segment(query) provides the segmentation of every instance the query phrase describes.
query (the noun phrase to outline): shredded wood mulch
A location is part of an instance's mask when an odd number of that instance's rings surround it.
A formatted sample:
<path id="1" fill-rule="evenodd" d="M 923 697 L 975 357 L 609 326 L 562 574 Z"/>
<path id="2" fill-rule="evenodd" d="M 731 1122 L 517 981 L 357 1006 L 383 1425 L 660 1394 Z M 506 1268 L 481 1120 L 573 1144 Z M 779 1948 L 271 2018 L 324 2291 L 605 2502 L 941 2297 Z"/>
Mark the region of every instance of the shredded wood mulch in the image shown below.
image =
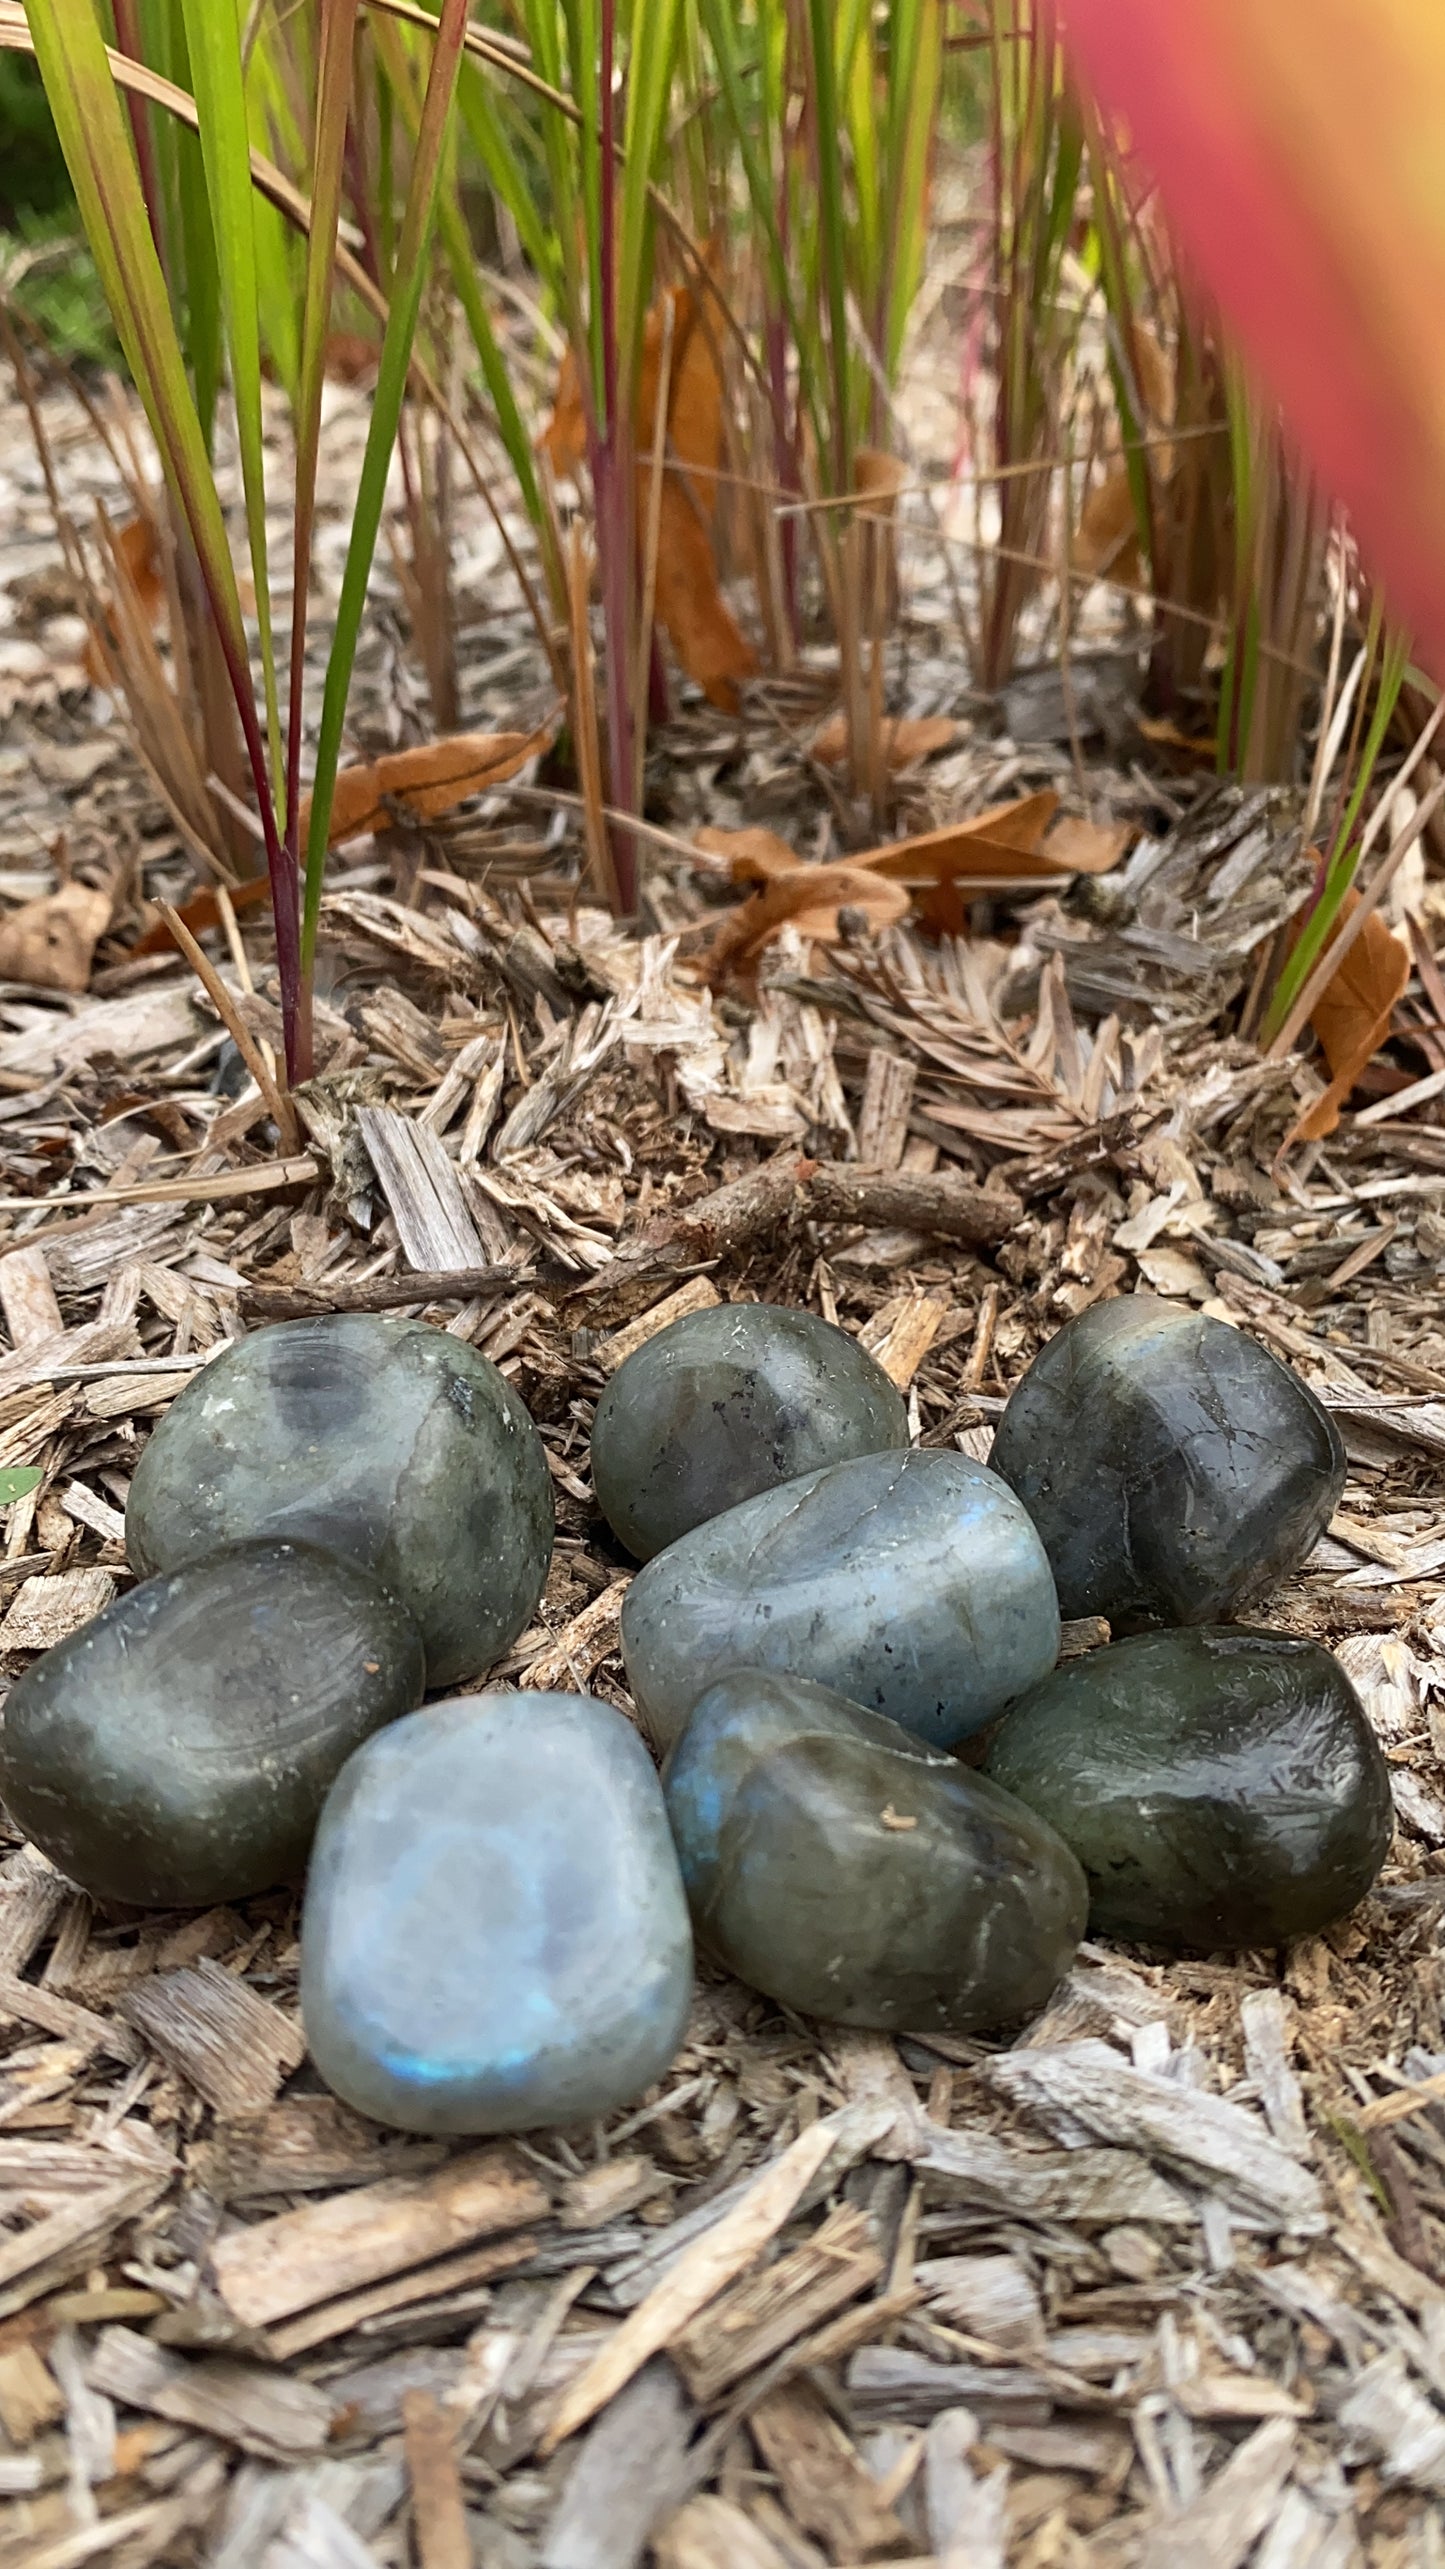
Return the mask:
<path id="1" fill-rule="evenodd" d="M 904 929 L 823 949 L 783 935 L 754 994 L 710 994 L 693 965 L 718 914 L 715 881 L 663 847 L 649 854 L 646 932 L 621 931 L 577 889 L 577 816 L 533 777 L 438 831 L 367 842 L 338 861 L 326 907 L 320 1070 L 289 1145 L 188 964 L 126 955 L 143 899 L 185 891 L 175 839 L 22 564 L 26 631 L 0 644 L 0 900 L 35 898 L 63 865 L 115 891 L 114 933 L 81 999 L 0 984 L 0 1466 L 38 1464 L 44 1478 L 2 1518 L 0 1648 L 10 1677 L 123 1586 L 126 1488 L 150 1425 L 207 1359 L 251 1325 L 325 1309 L 409 1311 L 470 1340 L 503 1368 L 537 1417 L 557 1490 L 558 1544 L 541 1611 L 492 1680 L 591 1689 L 628 1709 L 616 1627 L 630 1572 L 592 1503 L 587 1428 L 608 1372 L 668 1318 L 722 1296 L 807 1304 L 859 1335 L 909 1397 L 916 1436 L 984 1457 L 1006 1392 L 1047 1334 L 1100 1296 L 1144 1287 L 1217 1313 L 1297 1365 L 1336 1412 L 1352 1467 L 1342 1508 L 1307 1568 L 1259 1611 L 1340 1651 L 1390 1758 L 1400 1825 L 1383 1881 L 1358 1914 L 1289 1951 L 1176 1962 L 1089 1945 L 1040 2020 L 994 2041 L 892 2040 L 806 2024 L 705 1968 L 686 2042 L 663 2086 L 605 2127 L 486 2145 L 428 2143 L 368 2126 L 320 2088 L 298 2023 L 295 1896 L 194 1915 L 101 1912 L 10 1833 L 0 1869 L 0 2569 L 366 2569 L 804 2568 L 876 2560 L 976 2569 L 1404 2569 L 1445 2562 L 1445 2056 L 1439 1928 L 1445 1905 L 1445 1140 L 1439 1091 L 1392 1103 L 1445 1067 L 1435 886 L 1416 881 L 1417 966 L 1379 1098 L 1276 1166 L 1315 1070 L 1267 1063 L 1236 1030 L 1304 873 L 1287 810 L 1271 798 L 1099 765 L 1092 800 L 1140 832 L 1124 868 L 1086 891 L 996 903 L 968 943 L 932 945 Z M 712 818 L 779 822 L 797 756 L 686 709 L 673 729 L 666 833 Z M 906 786 L 916 824 L 1074 773 L 1058 736 L 1026 748 L 965 726 L 959 754 Z M 210 956 L 257 1044 L 279 1031 L 267 936 L 253 925 Z M 922 619 L 901 693 L 906 711 L 966 710 L 960 685 Z M 788 824 L 798 844 L 830 823 L 812 782 Z M 392 663 L 378 642 L 369 668 L 376 746 Z"/>

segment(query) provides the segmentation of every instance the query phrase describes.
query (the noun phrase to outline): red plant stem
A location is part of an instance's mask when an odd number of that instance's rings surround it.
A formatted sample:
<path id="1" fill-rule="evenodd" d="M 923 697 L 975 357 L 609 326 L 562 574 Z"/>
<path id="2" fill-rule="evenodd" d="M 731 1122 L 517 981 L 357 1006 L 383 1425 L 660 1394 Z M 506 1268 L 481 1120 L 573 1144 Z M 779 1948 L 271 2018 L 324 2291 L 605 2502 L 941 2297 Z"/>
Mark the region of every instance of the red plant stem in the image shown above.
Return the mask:
<path id="1" fill-rule="evenodd" d="M 773 426 L 775 477 L 781 490 L 802 494 L 797 464 L 795 423 L 790 417 L 787 369 L 787 338 L 785 318 L 781 311 L 770 307 L 765 324 L 765 348 Z M 785 606 L 791 642 L 798 645 L 800 622 L 797 519 L 790 513 L 780 524 L 780 546 Z M 784 262 L 790 249 L 790 193 L 787 163 L 787 138 L 784 130 L 777 202 L 777 228 Z"/>
<path id="2" fill-rule="evenodd" d="M 635 587 L 634 530 L 635 504 L 631 449 L 630 389 L 626 416 L 619 387 L 615 206 L 615 128 L 614 75 L 617 0 L 602 0 L 600 23 L 600 187 L 599 278 L 601 303 L 602 417 L 591 455 L 605 636 L 610 795 L 615 808 L 630 809 L 634 798 L 634 746 L 629 683 Z M 636 844 L 631 831 L 614 827 L 612 835 L 614 865 L 622 910 L 628 914 L 636 907 Z"/>
<path id="3" fill-rule="evenodd" d="M 166 264 L 159 184 L 146 102 L 139 93 L 126 88 L 124 97 L 133 135 L 141 186 L 156 250 L 164 273 Z M 113 0 L 113 13 L 118 51 L 139 63 L 145 60 L 135 0 Z"/>

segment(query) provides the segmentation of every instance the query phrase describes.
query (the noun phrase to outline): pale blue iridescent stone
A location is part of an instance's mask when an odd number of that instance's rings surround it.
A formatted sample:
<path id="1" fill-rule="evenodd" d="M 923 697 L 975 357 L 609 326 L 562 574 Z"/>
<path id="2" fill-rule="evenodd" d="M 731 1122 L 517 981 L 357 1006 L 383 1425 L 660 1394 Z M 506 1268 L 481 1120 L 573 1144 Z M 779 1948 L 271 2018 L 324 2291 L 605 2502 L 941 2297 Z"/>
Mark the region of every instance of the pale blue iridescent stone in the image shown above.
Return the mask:
<path id="1" fill-rule="evenodd" d="M 638 1559 L 646 1560 L 703 1522 L 777 1484 L 850 1457 L 908 1447 L 907 1404 L 880 1365 L 849 1334 L 808 1311 L 764 1304 L 724 1304 L 684 1315 L 638 1348 L 617 1371 L 598 1402 L 591 1439 L 592 1478 L 599 1505 L 616 1533 Z"/>
<path id="2" fill-rule="evenodd" d="M 723 1679 L 701 1697 L 668 1760 L 663 1782 L 699 1938 L 738 1977 L 797 2010 L 858 2028 L 961 2035 L 1019 2020 L 1042 2005 L 1069 1966 L 1086 1920 L 1084 1874 L 1062 1838 L 1023 1803 L 891 1722 L 805 1680 L 746 1670 Z"/>
<path id="3" fill-rule="evenodd" d="M 554 1521 L 550 1478 L 540 1438 L 522 1402 L 493 1364 L 463 1342 L 426 1324 L 344 1313 L 267 1328 L 240 1341 L 197 1373 L 152 1434 L 133 1477 L 126 1516 L 127 1549 L 138 1572 L 166 1571 L 204 1557 L 223 1543 L 268 1537 L 309 1543 L 360 1563 L 405 1605 L 423 1637 L 430 1688 L 448 1687 L 482 1672 L 508 1649 L 538 1603 L 550 1558 Z"/>
<path id="4" fill-rule="evenodd" d="M 1046 1554 L 1025 1508 L 990 1470 L 954 1452 L 927 1449 L 855 1458 L 785 1483 L 699 1526 L 650 1562 L 631 1585 L 622 1613 L 623 1652 L 638 1711 L 656 1747 L 668 1748 L 704 1689 L 736 1668 L 760 1668 L 813 1680 L 945 1748 L 985 1724 L 1055 1665 L 1060 1637 L 1059 1611 Z"/>
<path id="5" fill-rule="evenodd" d="M 585 1695 L 497 1692 L 443 1702 L 399 1724 L 350 1760 L 327 1798 L 313 1852 L 302 1926 L 302 2011 L 311 2058 L 344 2102 L 384 2123 L 426 2133 L 485 2134 L 583 2122 L 632 2102 L 668 2069 L 682 2037 L 692 1990 L 692 1942 L 686 1903 L 657 1775 L 642 1743 L 621 1713 Z"/>

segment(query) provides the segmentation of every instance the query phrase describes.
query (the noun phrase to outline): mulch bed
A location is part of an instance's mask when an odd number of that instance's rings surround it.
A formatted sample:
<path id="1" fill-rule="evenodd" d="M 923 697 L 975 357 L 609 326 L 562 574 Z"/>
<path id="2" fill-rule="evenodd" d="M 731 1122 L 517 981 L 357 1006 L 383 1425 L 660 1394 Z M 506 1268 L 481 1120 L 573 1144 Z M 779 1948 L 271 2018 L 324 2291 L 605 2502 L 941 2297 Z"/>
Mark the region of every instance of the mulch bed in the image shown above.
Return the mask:
<path id="1" fill-rule="evenodd" d="M 1230 1031 L 1304 874 L 1276 799 L 1100 765 L 1090 796 L 1143 833 L 1107 884 L 1002 906 L 971 943 L 781 937 L 755 991 L 709 993 L 694 967 L 718 911 L 715 881 L 655 846 L 642 932 L 620 930 L 576 888 L 576 816 L 535 781 L 424 837 L 391 832 L 338 863 L 325 909 L 321 1068 L 286 1150 L 187 965 L 125 956 L 142 895 L 180 891 L 186 871 L 147 785 L 63 654 L 74 641 L 31 586 L 28 631 L 0 644 L 0 898 L 45 888 L 57 862 L 121 885 L 115 937 L 82 999 L 0 986 L 0 1465 L 40 1464 L 44 1481 L 3 1518 L 0 1643 L 10 1677 L 124 1583 L 124 1497 L 149 1426 L 211 1352 L 259 1321 L 323 1309 L 405 1309 L 465 1337 L 502 1366 L 536 1416 L 555 1481 L 559 1540 L 541 1611 L 492 1681 L 591 1689 L 627 1709 L 616 1622 L 630 1572 L 591 1501 L 587 1427 L 608 1371 L 673 1312 L 719 1296 L 805 1303 L 859 1334 L 909 1396 L 917 1438 L 984 1457 L 1005 1394 L 1047 1334 L 1099 1296 L 1144 1287 L 1216 1312 L 1298 1365 L 1338 1417 L 1352 1474 L 1330 1534 L 1260 1618 L 1338 1648 L 1391 1759 L 1400 1825 L 1382 1884 L 1355 1916 L 1286 1952 L 1175 1962 L 1088 1945 L 1043 2017 L 1010 2041 L 893 2040 L 815 2027 L 705 1969 L 686 2043 L 664 2085 L 607 2127 L 502 2145 L 430 2144 L 368 2126 L 320 2089 L 297 2023 L 297 1902 L 283 1893 L 197 1916 L 101 1913 L 10 1833 L 0 1875 L 0 2568 L 342 2569 L 414 2561 L 420 2569 L 793 2569 L 877 2559 L 1042 2569 L 1335 2569 L 1445 2562 L 1444 1682 L 1445 1129 L 1388 1097 L 1277 1166 L 1281 1137 L 1319 1081 Z M 827 808 L 793 756 L 694 710 L 669 734 L 667 836 L 717 818 L 812 827 Z M 963 728 L 957 755 L 903 789 L 914 822 L 1073 775 L 1058 741 L 1024 749 Z M 267 935 L 212 952 L 251 1034 L 279 1033 Z M 1404 1004 L 1421 1069 L 1445 1064 L 1426 971 Z M 382 737 L 389 656 L 381 619 L 361 696 Z M 939 710 L 938 663 L 914 656 L 909 709 Z"/>

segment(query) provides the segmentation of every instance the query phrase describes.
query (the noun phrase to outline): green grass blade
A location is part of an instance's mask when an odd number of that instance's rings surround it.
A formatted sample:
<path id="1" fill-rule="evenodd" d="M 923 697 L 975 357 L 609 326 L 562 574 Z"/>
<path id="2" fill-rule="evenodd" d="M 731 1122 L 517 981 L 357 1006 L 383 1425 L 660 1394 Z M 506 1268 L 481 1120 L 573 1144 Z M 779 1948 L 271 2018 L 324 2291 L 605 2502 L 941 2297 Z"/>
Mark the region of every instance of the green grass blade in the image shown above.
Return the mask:
<path id="1" fill-rule="evenodd" d="M 454 91 L 466 25 L 466 0 L 442 0 L 407 200 L 397 249 L 388 316 L 325 685 L 308 839 L 301 949 L 303 970 L 309 975 L 316 939 L 328 833 L 347 700 L 369 577 L 383 512 L 388 468 L 398 429 L 422 293 Z"/>
<path id="2" fill-rule="evenodd" d="M 830 0 L 807 0 L 817 157 L 819 251 L 827 306 L 832 398 L 830 487 L 839 492 L 851 490 L 853 445 L 850 411 L 850 374 L 847 305 L 847 249 L 846 216 L 840 136 L 840 112 L 833 45 L 834 21 Z"/>
<path id="3" fill-rule="evenodd" d="M 249 139 L 239 23 L 234 0 L 182 0 L 200 135 L 237 432 L 254 591 L 273 789 L 278 805 L 283 792 L 283 761 L 266 534 L 266 498 L 261 383 L 261 340 Z"/>

